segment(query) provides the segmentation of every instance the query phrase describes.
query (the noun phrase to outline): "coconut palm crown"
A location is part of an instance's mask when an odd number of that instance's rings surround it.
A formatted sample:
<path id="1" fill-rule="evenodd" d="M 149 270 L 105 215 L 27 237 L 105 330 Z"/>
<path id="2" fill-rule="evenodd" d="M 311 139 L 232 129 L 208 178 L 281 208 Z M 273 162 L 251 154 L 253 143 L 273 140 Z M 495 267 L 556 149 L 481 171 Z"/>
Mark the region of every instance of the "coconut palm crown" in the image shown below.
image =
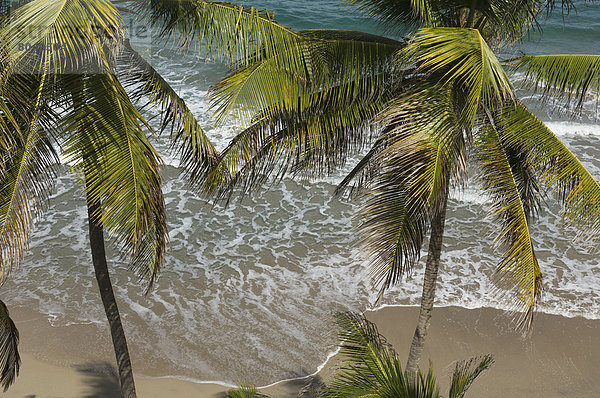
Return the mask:
<path id="1" fill-rule="evenodd" d="M 497 285 L 504 296 L 511 291 L 520 329 L 530 330 L 542 293 L 542 265 L 538 262 L 530 229 L 550 192 L 563 206 L 563 217 L 585 236 L 595 237 L 600 230 L 600 185 L 565 144 L 520 101 L 505 66 L 523 70 L 533 84 L 543 88 L 547 96 L 558 95 L 581 104 L 586 95 L 598 94 L 600 68 L 599 55 L 525 56 L 501 63 L 495 53 L 517 42 L 532 29 L 541 29 L 540 20 L 554 11 L 556 2 L 540 0 L 441 0 L 348 0 L 398 35 L 403 34 L 407 38 L 400 40 L 360 32 L 331 29 L 285 32 L 302 52 L 299 59 L 295 49 L 283 46 L 274 53 L 259 45 L 250 62 L 235 63 L 231 74 L 214 86 L 210 95 L 219 122 L 232 115 L 243 123 L 243 129 L 219 155 L 218 159 L 204 179 L 204 192 L 228 201 L 234 193 L 246 194 L 268 179 L 287 175 L 309 178 L 333 172 L 356 153 L 365 154 L 340 184 L 336 192 L 362 195 L 357 218 L 358 242 L 367 256 L 374 284 L 380 289 L 380 296 L 418 263 L 426 234 L 429 238 L 420 315 L 405 371 L 416 372 L 433 308 L 449 192 L 468 185 L 467 162 L 473 162 L 478 173 L 479 186 L 490 200 L 490 216 L 496 232 L 496 242 L 502 253 L 497 269 Z M 560 8 L 568 13 L 573 4 L 563 1 Z"/>

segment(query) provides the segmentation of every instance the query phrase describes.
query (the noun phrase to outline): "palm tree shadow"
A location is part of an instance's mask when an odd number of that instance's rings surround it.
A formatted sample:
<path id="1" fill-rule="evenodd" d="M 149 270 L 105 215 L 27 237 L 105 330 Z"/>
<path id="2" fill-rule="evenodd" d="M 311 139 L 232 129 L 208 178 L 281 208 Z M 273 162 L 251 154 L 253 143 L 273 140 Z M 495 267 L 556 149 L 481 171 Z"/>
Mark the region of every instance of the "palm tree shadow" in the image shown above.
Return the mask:
<path id="1" fill-rule="evenodd" d="M 86 391 L 82 398 L 116 398 L 121 397 L 120 385 L 117 371 L 113 365 L 107 362 L 100 362 L 88 362 L 73 366 L 76 370 L 85 376 L 84 382 L 88 387 L 88 391 Z"/>

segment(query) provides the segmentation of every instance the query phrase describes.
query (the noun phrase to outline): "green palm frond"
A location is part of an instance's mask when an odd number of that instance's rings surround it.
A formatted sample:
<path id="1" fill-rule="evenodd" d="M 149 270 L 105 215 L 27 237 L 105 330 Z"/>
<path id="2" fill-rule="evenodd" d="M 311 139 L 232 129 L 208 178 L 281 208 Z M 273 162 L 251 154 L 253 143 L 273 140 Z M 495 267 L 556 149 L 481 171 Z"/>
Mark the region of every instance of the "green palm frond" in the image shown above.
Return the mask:
<path id="1" fill-rule="evenodd" d="M 358 152 L 368 140 L 371 133 L 370 126 L 376 114 L 381 111 L 389 98 L 389 94 L 383 91 L 377 96 L 370 96 L 371 89 L 363 95 L 345 97 L 347 102 L 339 102 L 336 106 L 333 101 L 340 101 L 340 91 L 347 91 L 351 82 L 332 89 L 315 92 L 314 106 L 299 112 L 280 112 L 274 117 L 257 117 L 258 121 L 237 135 L 222 153 L 216 166 L 205 181 L 205 191 L 218 197 L 230 197 L 235 187 L 241 187 L 243 192 L 248 192 L 253 188 L 261 184 L 270 176 L 281 177 L 288 172 L 308 178 L 329 173 L 342 165 L 350 154 Z"/>
<path id="2" fill-rule="evenodd" d="M 379 95 L 392 79 L 391 58 L 404 44 L 379 36 L 350 31 L 334 30 L 309 30 L 300 33 L 306 38 L 302 43 L 306 48 L 303 52 L 312 56 L 298 69 L 281 68 L 281 57 L 288 57 L 287 52 L 280 52 L 271 57 L 263 57 L 248 66 L 238 69 L 211 89 L 210 98 L 213 108 L 216 108 L 217 120 L 221 121 L 233 111 L 238 120 L 247 125 L 259 112 L 270 118 L 281 112 L 303 112 L 316 106 L 338 107 L 362 95 L 361 102 Z"/>
<path id="3" fill-rule="evenodd" d="M 230 390 L 228 393 L 229 398 L 268 398 L 267 396 L 259 392 L 254 386 L 250 385 L 243 385 L 238 388 L 234 390 Z"/>
<path id="4" fill-rule="evenodd" d="M 258 10 L 253 7 L 247 8 L 240 5 L 219 1 L 185 0 L 154 0 L 150 2 L 143 0 L 138 0 L 138 12 L 149 19 L 151 27 L 157 30 L 158 38 L 165 41 L 175 39 L 179 41 L 180 48 L 188 48 L 194 41 L 199 49 L 203 48 L 210 55 L 214 55 L 234 64 L 243 65 L 256 61 L 257 57 L 272 58 L 281 52 L 288 56 L 279 58 L 282 62 L 281 66 L 299 70 L 306 58 L 305 47 L 301 45 L 302 37 L 290 29 L 275 22 L 273 14 L 265 10 Z"/>
<path id="5" fill-rule="evenodd" d="M 130 255 L 130 266 L 138 271 L 140 276 L 148 279 L 151 286 L 163 262 L 168 239 L 163 195 L 160 186 L 161 179 L 159 172 L 160 159 L 147 138 L 142 127 L 145 121 L 130 101 L 114 75 L 106 74 L 74 78 L 72 89 L 75 103 L 71 112 L 64 119 L 61 127 L 68 138 L 65 144 L 65 153 L 85 182 L 87 195 L 95 202 L 100 203 L 102 213 L 97 216 L 106 230 L 117 239 L 117 243 Z"/>
<path id="6" fill-rule="evenodd" d="M 587 95 L 600 95 L 600 55 L 588 55 L 570 54 L 568 55 L 550 55 L 524 56 L 517 59 L 514 68 L 525 73 L 525 78 L 533 84 L 534 88 L 541 89 L 546 96 L 564 98 L 569 102 L 575 101 L 577 108 L 581 108 Z"/>
<path id="7" fill-rule="evenodd" d="M 371 259 L 369 263 L 373 284 L 380 287 L 380 297 L 386 289 L 400 281 L 403 275 L 411 270 L 419 260 L 421 247 L 428 222 L 431 216 L 431 211 L 420 197 L 412 197 L 408 191 L 406 182 L 395 180 L 393 172 L 384 172 L 377 177 L 373 187 L 366 193 L 368 199 L 366 203 L 359 211 L 357 218 L 359 222 L 357 227 L 358 233 L 358 243 L 363 249 L 363 253 Z M 421 155 L 428 155 L 428 147 L 420 151 L 412 151 L 410 158 L 416 158 Z M 413 159 L 412 166 L 418 166 Z"/>
<path id="8" fill-rule="evenodd" d="M 242 131 L 222 153 L 217 165 L 208 176 L 205 182 L 204 190 L 218 198 L 230 198 L 236 188 L 241 188 L 241 193 L 248 193 L 272 177 L 278 179 L 289 173 L 309 178 L 330 173 L 346 162 L 348 155 L 359 151 L 369 134 L 368 121 L 379 111 L 376 107 L 381 105 L 377 100 L 367 104 L 355 104 L 350 108 L 325 115 L 306 113 L 280 116 L 278 121 L 263 120 Z"/>
<path id="9" fill-rule="evenodd" d="M 21 361 L 18 349 L 19 339 L 19 333 L 13 321 L 10 317 L 7 306 L 0 299 L 0 382 L 5 392 L 16 379 L 19 373 Z"/>
<path id="10" fill-rule="evenodd" d="M 395 29 L 408 29 L 425 25 L 433 22 L 433 11 L 436 7 L 436 2 L 428 0 L 345 0 L 346 3 L 355 5 L 362 11 L 385 24 L 388 27 Z"/>
<path id="11" fill-rule="evenodd" d="M 335 29 L 331 28 L 329 29 L 313 29 L 300 31 L 299 33 L 306 38 L 330 41 L 337 41 L 348 42 L 346 41 L 369 43 L 375 43 L 381 45 L 386 45 L 398 48 L 404 47 L 407 43 L 384 36 L 359 31 L 342 29 Z"/>
<path id="12" fill-rule="evenodd" d="M 319 397 L 371 397 L 394 398 L 434 398 L 439 397 L 439 388 L 430 368 L 427 376 L 419 372 L 415 379 L 406 376 L 402 370 L 401 364 L 397 353 L 393 348 L 378 331 L 376 326 L 360 314 L 352 313 L 341 313 L 336 315 L 336 321 L 340 330 L 339 334 L 341 342 L 340 352 L 343 362 L 338 373 L 328 385 L 320 393 Z"/>
<path id="13" fill-rule="evenodd" d="M 449 395 L 449 398 L 463 398 L 466 392 L 476 377 L 477 377 L 491 367 L 494 362 L 494 357 L 489 354 L 479 357 L 475 357 L 464 361 L 460 361 L 456 364 L 452 379 Z"/>
<path id="14" fill-rule="evenodd" d="M 346 2 L 357 6 L 362 11 L 384 24 L 387 28 L 397 31 L 405 31 L 416 28 L 425 27 L 455 27 L 478 28 L 487 40 L 512 43 L 522 38 L 529 28 L 533 25 L 540 30 L 541 26 L 538 21 L 538 15 L 551 3 L 541 0 L 518 0 L 514 1 L 500 0 L 481 0 L 477 1 L 465 0 L 346 0 Z"/>
<path id="15" fill-rule="evenodd" d="M 512 97 L 512 86 L 508 77 L 493 52 L 489 47 L 477 29 L 449 28 L 430 28 L 417 31 L 414 41 L 401 52 L 398 60 L 401 64 L 412 63 L 416 64 L 420 73 L 435 74 L 440 84 L 445 85 L 453 84 L 467 93 L 466 105 L 461 113 L 461 125 L 472 126 L 475 122 L 476 115 L 482 106 L 493 107 L 494 103 Z"/>
<path id="16" fill-rule="evenodd" d="M 29 90 L 20 91 L 21 99 L 24 103 L 13 108 L 20 130 L 12 129 L 14 146 L 5 152 L 1 158 L 0 177 L 0 280 L 5 280 L 12 268 L 21 264 L 24 250 L 27 246 L 32 220 L 49 196 L 53 185 L 58 157 L 55 152 L 45 127 L 53 123 L 54 114 L 47 107 L 45 103 L 46 79 L 31 75 L 12 76 L 5 87 L 15 90 L 22 85 L 18 81 L 27 80 L 21 83 L 28 86 Z"/>
<path id="17" fill-rule="evenodd" d="M 106 52 L 106 48 L 113 48 L 124 38 L 124 23 L 117 10 L 109 0 L 88 1 L 66 0 L 33 0 L 11 12 L 8 23 L 0 29 L 0 34 L 6 39 L 5 50 L 8 55 L 8 60 L 4 62 L 4 77 L 7 72 L 18 73 L 39 73 L 47 63 L 48 72 L 53 74 L 78 72 L 96 73 L 112 55 Z M 109 43 L 113 45 L 105 47 Z"/>
<path id="18" fill-rule="evenodd" d="M 524 313 L 522 323 L 528 330 L 532 326 L 535 308 L 541 298 L 542 288 L 542 276 L 535 253 L 528 222 L 528 211 L 525 205 L 509 160 L 508 145 L 502 138 L 502 134 L 498 129 L 493 118 L 489 116 L 487 120 L 488 124 L 477 133 L 475 143 L 479 163 L 482 169 L 481 177 L 484 183 L 484 189 L 492 199 L 492 213 L 495 223 L 498 227 L 498 240 L 506 251 L 497 270 L 503 281 L 515 286 L 517 299 L 520 308 Z"/>
<path id="19" fill-rule="evenodd" d="M 338 371 L 328 385 L 321 390 L 319 397 L 328 398 L 437 398 L 441 395 L 431 367 L 425 376 L 420 370 L 413 376 L 406 374 L 402 370 L 398 355 L 394 349 L 379 332 L 375 324 L 366 319 L 364 315 L 350 312 L 336 314 L 336 322 L 339 328 L 339 336 L 341 343 L 339 354 L 342 361 Z M 456 364 L 449 394 L 450 398 L 462 398 L 476 377 L 488 369 L 494 363 L 493 355 L 485 355 L 480 357 L 475 357 L 465 361 L 461 361 Z"/>
<path id="20" fill-rule="evenodd" d="M 211 107 L 215 109 L 217 123 L 223 123 L 231 113 L 242 125 L 248 125 L 258 112 L 265 111 L 273 114 L 280 110 L 296 111 L 300 108 L 306 106 L 303 102 L 302 93 L 308 91 L 308 87 L 312 86 L 311 81 L 315 77 L 310 75 L 314 68 L 306 68 L 302 65 L 298 68 L 293 70 L 278 67 L 284 58 L 288 57 L 290 51 L 297 51 L 291 48 L 287 53 L 282 51 L 271 57 L 264 57 L 255 62 L 237 70 L 214 85 L 209 93 Z M 317 72 L 323 68 L 316 68 Z"/>
<path id="21" fill-rule="evenodd" d="M 214 106 L 220 106 L 220 114 L 237 107 L 244 118 L 253 120 L 253 124 L 238 135 L 223 152 L 217 165 L 207 179 L 206 192 L 228 197 L 234 187 L 243 184 L 243 193 L 262 183 L 271 174 L 281 176 L 288 172 L 308 178 L 329 173 L 344 163 L 348 155 L 361 149 L 372 132 L 370 126 L 375 116 L 391 98 L 399 78 L 394 75 L 389 60 L 403 44 L 382 37 L 358 32 L 334 30 L 314 30 L 301 33 L 312 41 L 317 41 L 320 57 L 327 65 L 327 72 L 321 74 L 319 80 L 309 81 L 288 70 L 277 69 L 267 57 L 250 66 L 239 70 L 215 87 L 212 93 Z M 279 71 L 274 76 L 270 73 L 271 67 Z"/>
<path id="22" fill-rule="evenodd" d="M 405 272 L 410 271 L 419 258 L 423 237 L 430 219 L 440 208 L 451 181 L 460 182 L 466 178 L 466 153 L 462 130 L 457 129 L 457 121 L 454 113 L 452 89 L 448 88 L 409 94 L 391 106 L 382 116 L 382 123 L 390 128 L 384 137 L 388 146 L 376 155 L 377 174 L 368 186 L 365 205 L 358 213 L 358 242 L 370 260 L 374 284 L 381 286 L 381 292 L 399 281 Z M 428 106 L 431 101 L 440 105 L 435 107 Z"/>
<path id="23" fill-rule="evenodd" d="M 481 0 L 474 2 L 470 0 L 447 0 L 441 2 L 447 7 L 451 4 L 460 8 L 466 7 L 470 10 L 466 22 L 460 26 L 478 28 L 485 39 L 491 43 L 506 45 L 512 44 L 520 40 L 532 29 L 542 31 L 542 26 L 540 20 L 540 15 L 548 6 L 550 2 L 543 0 Z"/>
<path id="24" fill-rule="evenodd" d="M 582 235 L 595 236 L 600 232 L 600 185 L 580 161 L 551 130 L 522 104 L 518 103 L 514 106 L 508 106 L 504 108 L 501 122 L 506 144 L 529 154 L 529 163 L 538 175 L 539 181 L 557 194 L 564 207 L 563 216 L 576 227 Z"/>
<path id="25" fill-rule="evenodd" d="M 349 199 L 364 192 L 364 190 L 370 181 L 374 180 L 379 173 L 378 167 L 377 156 L 388 144 L 385 133 L 380 137 L 378 137 L 371 148 L 337 186 L 334 192 L 334 195 L 341 196 L 347 192 Z"/>
<path id="26" fill-rule="evenodd" d="M 0 150 L 7 153 L 17 145 L 16 137 L 22 137 L 20 127 L 13 114 L 15 111 L 14 107 L 9 106 L 9 102 L 13 102 L 10 95 L 7 91 L 12 91 L 18 98 L 13 99 L 22 104 L 22 97 L 20 96 L 21 92 L 15 93 L 16 89 L 13 87 L 9 88 L 8 85 L 4 85 L 3 89 L 0 87 L 0 98 L 4 99 L 0 101 Z M 3 168 L 3 164 L 0 160 L 0 174 Z M 22 113 L 22 108 L 16 114 Z"/>
<path id="27" fill-rule="evenodd" d="M 180 165 L 184 167 L 193 183 L 203 176 L 209 169 L 214 166 L 218 156 L 217 152 L 195 117 L 184 101 L 161 75 L 131 47 L 130 43 L 126 41 L 119 59 L 123 66 L 119 68 L 121 80 L 126 88 L 130 89 L 130 98 L 135 102 L 147 97 L 149 103 L 158 105 L 161 112 L 161 130 L 171 129 L 172 148 L 180 155 Z"/>

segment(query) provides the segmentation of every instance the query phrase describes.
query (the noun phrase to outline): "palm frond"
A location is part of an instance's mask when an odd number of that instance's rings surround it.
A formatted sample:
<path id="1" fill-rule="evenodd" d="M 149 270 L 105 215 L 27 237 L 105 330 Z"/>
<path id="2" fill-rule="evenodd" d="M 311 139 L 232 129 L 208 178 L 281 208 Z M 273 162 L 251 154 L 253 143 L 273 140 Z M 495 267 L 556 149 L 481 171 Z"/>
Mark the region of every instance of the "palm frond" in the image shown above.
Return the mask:
<path id="1" fill-rule="evenodd" d="M 349 197 L 353 197 L 365 192 L 364 191 L 371 181 L 373 181 L 379 173 L 379 169 L 377 159 L 381 151 L 386 148 L 389 144 L 386 139 L 386 134 L 381 135 L 383 136 L 378 137 L 371 148 L 337 186 L 333 195 L 340 196 L 347 192 Z"/>
<path id="2" fill-rule="evenodd" d="M 158 40 L 170 41 L 177 40 L 181 48 L 186 49 L 193 43 L 206 51 L 209 56 L 214 55 L 228 62 L 244 66 L 255 61 L 257 57 L 264 56 L 270 59 L 280 53 L 284 53 L 288 56 L 279 58 L 282 62 L 281 66 L 296 69 L 307 59 L 307 54 L 302 52 L 307 48 L 301 44 L 302 37 L 290 29 L 275 22 L 273 14 L 267 11 L 221 1 L 183 0 L 156 0 L 152 1 L 138 0 L 137 11 L 143 16 L 149 19 L 150 25 L 156 31 Z"/>
<path id="3" fill-rule="evenodd" d="M 19 339 L 19 333 L 13 321 L 10 317 L 8 309 L 4 302 L 0 301 L 0 382 L 5 392 L 16 379 L 19 373 L 21 361 L 18 349 Z"/>
<path id="4" fill-rule="evenodd" d="M 53 124 L 53 114 L 46 106 L 44 97 L 46 89 L 44 77 L 24 75 L 19 78 L 13 76 L 4 88 L 15 89 L 18 84 L 14 80 L 26 80 L 29 90 L 20 92 L 20 99 L 26 104 L 27 108 L 23 104 L 11 105 L 13 112 L 17 118 L 17 123 L 20 129 L 12 128 L 14 146 L 2 154 L 0 172 L 0 280 L 4 280 L 10 273 L 13 268 L 21 264 L 24 250 L 27 246 L 33 218 L 43 205 L 50 194 L 53 185 L 58 158 L 47 132 L 48 125 Z"/>
<path id="5" fill-rule="evenodd" d="M 159 105 L 161 113 L 161 131 L 171 128 L 171 135 L 172 147 L 180 156 L 180 165 L 184 167 L 192 182 L 196 182 L 210 169 L 214 166 L 218 156 L 217 152 L 192 112 L 187 106 L 185 102 L 159 73 L 138 53 L 131 47 L 130 43 L 126 41 L 119 59 L 123 67 L 119 68 L 120 78 L 126 88 L 130 89 L 130 97 L 134 102 L 148 97 L 149 103 Z"/>
<path id="6" fill-rule="evenodd" d="M 440 0 L 436 1 L 424 0 L 346 0 L 346 2 L 357 6 L 361 10 L 382 23 L 389 29 L 395 32 L 406 32 L 415 28 L 430 27 L 455 27 L 478 28 L 487 40 L 512 43 L 522 38 L 531 26 L 541 29 L 539 21 L 539 15 L 547 6 L 549 2 L 542 0 L 519 0 L 515 1 L 499 0 L 482 0 L 478 1 L 464 0 Z"/>
<path id="7" fill-rule="evenodd" d="M 463 398 L 466 392 L 476 377 L 477 377 L 488 369 L 493 365 L 494 361 L 493 355 L 490 354 L 479 357 L 475 357 L 464 361 L 460 361 L 456 364 L 451 383 L 449 394 L 449 398 Z"/>
<path id="8" fill-rule="evenodd" d="M 469 7 L 469 15 L 472 19 L 472 23 L 467 22 L 461 26 L 478 28 L 488 42 L 501 45 L 510 45 L 522 39 L 526 34 L 532 30 L 542 31 L 542 24 L 540 20 L 543 16 L 543 12 L 550 2 L 544 0 L 485 0 L 473 2 L 470 0 L 450 0 L 442 3 L 446 4 L 450 3 L 459 7 Z"/>
<path id="9" fill-rule="evenodd" d="M 573 101 L 577 109 L 581 110 L 587 95 L 600 95 L 600 55 L 591 55 L 570 54 L 566 55 L 551 55 L 523 56 L 517 59 L 514 68 L 525 73 L 525 77 L 535 89 L 541 89 L 546 97 L 556 97 L 566 99 L 569 103 Z"/>
<path id="10" fill-rule="evenodd" d="M 320 397 L 372 397 L 395 398 L 434 398 L 439 397 L 439 390 L 431 369 L 426 376 L 420 372 L 414 379 L 406 376 L 402 370 L 398 355 L 378 331 L 376 326 L 366 319 L 363 315 L 349 312 L 336 314 L 336 321 L 340 330 L 339 334 L 341 342 L 340 352 L 343 362 L 339 371 L 330 383 L 320 392 Z"/>
<path id="11" fill-rule="evenodd" d="M 436 7 L 436 3 L 428 0 L 345 0 L 346 3 L 354 5 L 360 10 L 372 17 L 381 22 L 387 27 L 391 29 L 402 29 L 407 30 L 411 28 L 423 26 L 433 22 L 433 12 Z"/>
<path id="12" fill-rule="evenodd" d="M 590 237 L 595 236 L 600 232 L 600 185 L 581 162 L 561 140 L 541 121 L 522 104 L 518 103 L 503 108 L 501 125 L 504 132 L 504 140 L 506 144 L 528 154 L 530 167 L 537 173 L 539 181 L 557 194 L 563 205 L 563 214 L 564 218 L 578 228 L 581 235 Z"/>
<path id="13" fill-rule="evenodd" d="M 541 298 L 542 286 L 542 278 L 529 229 L 527 208 L 522 199 L 517 182 L 509 161 L 509 155 L 506 150 L 507 145 L 503 140 L 493 118 L 489 115 L 487 125 L 478 132 L 475 142 L 478 160 L 482 170 L 481 176 L 484 183 L 483 188 L 492 200 L 492 214 L 494 218 L 494 222 L 498 227 L 498 240 L 506 251 L 497 270 L 502 280 L 506 283 L 515 286 L 518 305 L 523 312 L 522 325 L 529 329 L 532 325 L 535 308 Z"/>
<path id="14" fill-rule="evenodd" d="M 148 140 L 142 127 L 145 121 L 130 101 L 114 75 L 104 74 L 81 78 L 76 76 L 72 84 L 74 103 L 72 110 L 64 119 L 61 126 L 68 138 L 65 144 L 65 153 L 85 183 L 86 193 L 93 201 L 101 204 L 101 214 L 97 215 L 100 222 L 110 235 L 117 237 L 117 242 L 130 257 L 130 265 L 144 278 L 148 278 L 150 287 L 163 263 L 168 237 L 166 227 L 165 206 L 160 184 L 161 180 L 159 170 L 160 158 Z"/>
<path id="15" fill-rule="evenodd" d="M 413 267 L 420 257 L 420 250 L 429 220 L 440 208 L 452 179 L 458 183 L 466 178 L 466 156 L 463 132 L 457 125 L 453 105 L 452 89 L 440 89 L 434 86 L 432 91 L 412 93 L 394 103 L 382 117 L 382 124 L 389 127 L 385 138 L 389 145 L 376 156 L 378 172 L 366 191 L 366 203 L 358 212 L 358 242 L 369 259 L 374 284 L 381 287 L 381 292 L 399 281 L 402 276 Z M 433 108 L 427 105 L 432 102 L 440 105 Z"/>
<path id="16" fill-rule="evenodd" d="M 269 176 L 280 177 L 288 173 L 308 178 L 330 173 L 344 163 L 349 155 L 360 150 L 370 137 L 370 126 L 375 116 L 383 107 L 389 98 L 389 93 L 383 92 L 376 96 L 369 95 L 372 89 L 363 95 L 347 96 L 345 103 L 338 102 L 337 106 L 327 98 L 340 99 L 339 91 L 346 91 L 350 82 L 331 89 L 315 93 L 314 106 L 299 112 L 280 112 L 275 117 L 259 116 L 254 124 L 237 135 L 221 154 L 219 161 L 206 180 L 205 191 L 218 197 L 229 198 L 236 187 L 242 187 L 242 192 L 247 193 L 265 181 Z"/>
<path id="17" fill-rule="evenodd" d="M 381 45 L 386 45 L 395 47 L 398 49 L 406 45 L 405 41 L 400 41 L 388 37 L 360 31 L 341 29 L 310 29 L 301 31 L 299 33 L 306 38 L 330 41 L 340 41 L 345 42 L 350 41 L 368 43 L 375 43 Z"/>
<path id="18" fill-rule="evenodd" d="M 493 52 L 489 47 L 477 29 L 451 28 L 428 28 L 417 31 L 414 41 L 401 52 L 398 60 L 401 64 L 414 63 L 418 66 L 418 72 L 436 76 L 441 85 L 455 85 L 467 93 L 466 105 L 460 113 L 461 125 L 470 127 L 474 124 L 477 113 L 483 106 L 492 107 L 495 102 L 501 101 L 512 98 L 512 86 L 508 77 Z"/>
<path id="19" fill-rule="evenodd" d="M 344 163 L 349 154 L 357 152 L 368 141 L 374 117 L 392 96 L 399 78 L 394 75 L 390 60 L 392 55 L 401 47 L 401 43 L 359 32 L 314 30 L 301 33 L 314 42 L 318 40 L 319 56 L 327 67 L 327 72 L 321 74 L 319 80 L 310 81 L 299 77 L 294 71 L 278 69 L 268 57 L 237 71 L 213 89 L 213 105 L 220 107 L 221 114 L 237 107 L 242 117 L 253 120 L 253 124 L 238 135 L 222 153 L 219 162 L 207 179 L 206 190 L 220 197 L 230 197 L 233 188 L 241 183 L 245 192 L 262 183 L 271 175 L 282 176 L 287 173 L 308 178 L 329 173 Z M 277 70 L 275 77 L 271 74 L 271 70 Z"/>
<path id="20" fill-rule="evenodd" d="M 360 101 L 365 101 L 380 94 L 384 88 L 388 87 L 393 77 L 392 55 L 402 47 L 402 43 L 382 37 L 361 32 L 334 30 L 312 30 L 301 32 L 307 49 L 303 52 L 312 54 L 311 59 L 297 68 L 281 68 L 281 57 L 288 57 L 287 53 L 282 51 L 271 57 L 263 57 L 245 67 L 236 70 L 211 89 L 210 98 L 212 107 L 216 109 L 217 120 L 221 121 L 233 111 L 235 116 L 245 124 L 253 120 L 258 113 L 271 117 L 282 112 L 303 112 L 318 105 L 338 108 L 361 95 Z"/>
<path id="21" fill-rule="evenodd" d="M 3 44 L 8 58 L 4 63 L 4 77 L 9 73 L 39 73 L 48 63 L 48 71 L 53 74 L 70 73 L 96 73 L 103 68 L 104 63 L 112 57 L 106 48 L 113 48 L 121 42 L 124 36 L 124 23 L 117 10 L 109 0 L 87 1 L 49 0 L 33 0 L 11 12 L 7 24 L 0 29 L 0 33 L 6 40 Z M 111 42 L 112 46 L 104 46 Z"/>
<path id="22" fill-rule="evenodd" d="M 229 398 L 268 398 L 267 396 L 259 392 L 254 386 L 250 385 L 243 385 L 238 388 L 230 391 L 228 393 Z"/>
<path id="23" fill-rule="evenodd" d="M 217 123 L 223 123 L 232 113 L 236 120 L 246 126 L 255 118 L 256 114 L 262 111 L 269 112 L 271 117 L 276 112 L 282 110 L 296 111 L 305 106 L 301 94 L 306 91 L 311 84 L 313 68 L 306 68 L 302 65 L 293 70 L 279 66 L 283 60 L 289 56 L 289 51 L 296 51 L 296 49 L 290 49 L 287 53 L 283 51 L 279 52 L 272 57 L 263 57 L 257 61 L 235 71 L 210 88 L 209 97 L 211 105 L 215 112 Z M 317 68 L 318 72 L 324 68 Z"/>

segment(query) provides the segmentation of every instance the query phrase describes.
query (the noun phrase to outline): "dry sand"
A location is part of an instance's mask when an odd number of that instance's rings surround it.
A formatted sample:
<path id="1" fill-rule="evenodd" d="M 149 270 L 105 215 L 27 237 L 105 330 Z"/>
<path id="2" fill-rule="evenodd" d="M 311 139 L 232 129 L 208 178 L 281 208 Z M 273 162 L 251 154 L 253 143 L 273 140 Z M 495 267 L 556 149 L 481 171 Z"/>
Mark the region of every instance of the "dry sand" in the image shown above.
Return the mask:
<path id="1" fill-rule="evenodd" d="M 510 320 L 502 311 L 490 309 L 468 309 L 449 307 L 435 309 L 430 332 L 422 362 L 426 367 L 430 359 L 445 394 L 452 369 L 452 361 L 486 353 L 493 353 L 497 359 L 490 371 L 478 378 L 469 391 L 468 397 L 541 397 L 545 398 L 564 397 L 600 397 L 600 321 L 543 314 L 537 314 L 532 337 L 523 338 L 511 329 Z M 22 334 L 21 347 L 23 362 L 20 377 L 4 396 L 30 398 L 57 397 L 116 397 L 118 384 L 111 364 L 111 347 L 75 351 L 71 343 L 75 337 L 88 341 L 93 345 L 97 336 L 86 336 L 91 327 L 45 328 L 44 340 L 40 341 L 40 325 L 46 322 L 30 311 L 18 308 L 11 311 Z M 136 384 L 139 397 L 224 397 L 225 387 L 206 383 L 201 384 L 169 378 L 151 378 L 136 374 Z M 417 308 L 389 307 L 367 315 L 394 346 L 402 357 L 406 357 L 417 316 Z M 281 383 L 264 391 L 273 397 L 295 398 L 307 380 Z M 318 375 L 326 381 L 334 371 L 337 359 L 333 358 Z"/>

